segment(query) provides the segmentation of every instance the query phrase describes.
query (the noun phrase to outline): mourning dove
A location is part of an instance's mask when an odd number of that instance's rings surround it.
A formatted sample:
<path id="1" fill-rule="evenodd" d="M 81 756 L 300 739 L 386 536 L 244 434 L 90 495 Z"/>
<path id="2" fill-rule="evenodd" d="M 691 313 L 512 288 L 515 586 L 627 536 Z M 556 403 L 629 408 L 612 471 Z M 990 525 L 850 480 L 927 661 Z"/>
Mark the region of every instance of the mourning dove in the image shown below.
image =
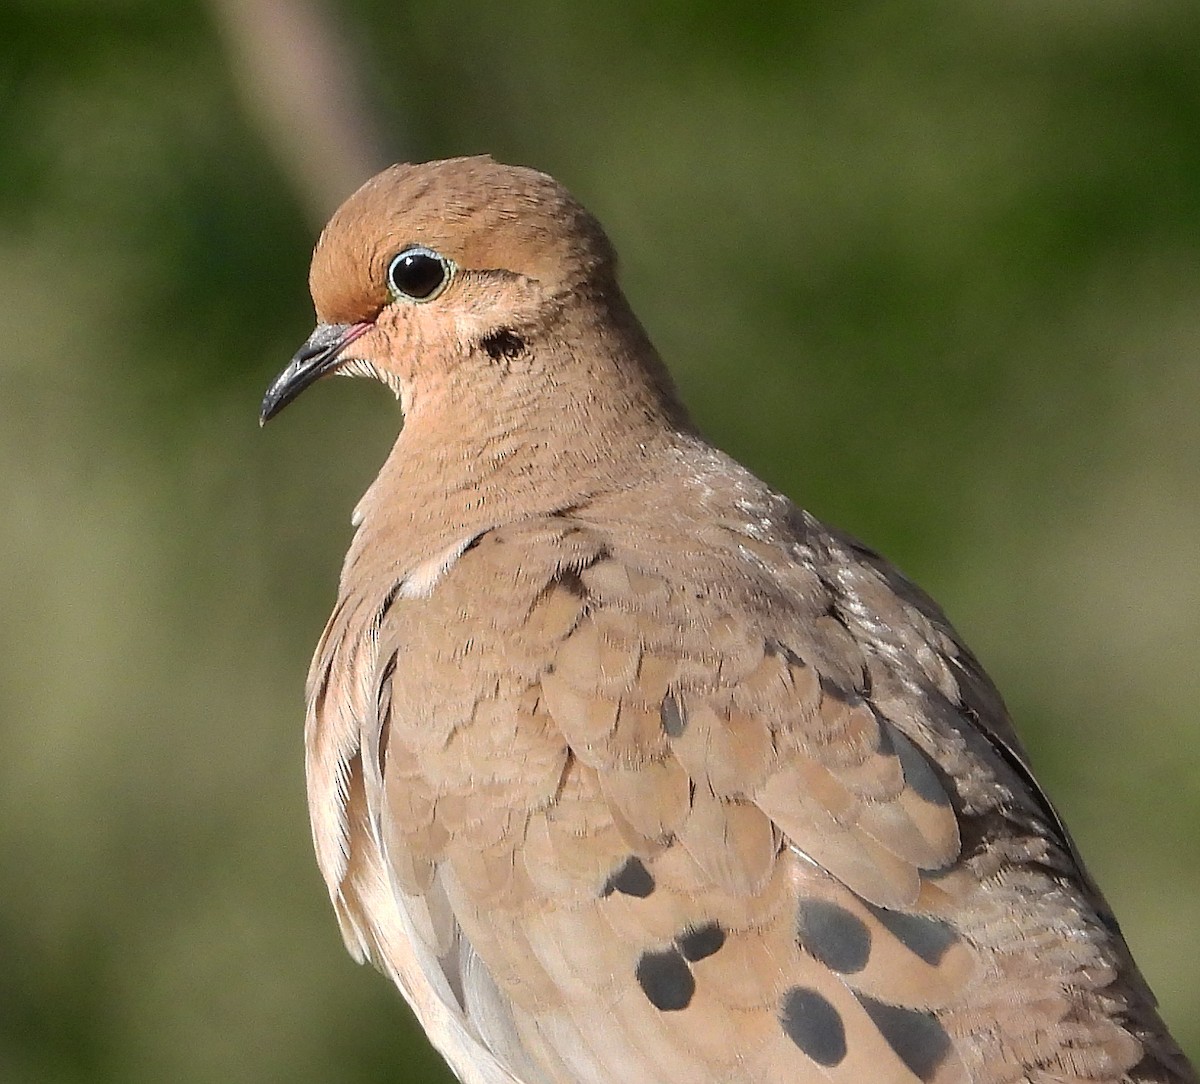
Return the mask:
<path id="1" fill-rule="evenodd" d="M 336 212 L 315 246 L 310 283 L 319 325 L 264 398 L 263 422 L 318 378 L 334 372 L 378 378 L 399 397 L 405 422 L 394 448 L 358 506 L 337 602 L 307 678 L 307 787 L 317 856 L 349 951 L 391 977 L 464 1084 L 967 1084 L 1198 1080 L 1163 1025 L 1112 916 L 1028 765 L 998 693 L 934 602 L 875 553 L 802 511 L 696 433 L 659 358 L 617 286 L 614 251 L 598 223 L 550 176 L 479 157 L 392 167 L 368 182 Z"/>

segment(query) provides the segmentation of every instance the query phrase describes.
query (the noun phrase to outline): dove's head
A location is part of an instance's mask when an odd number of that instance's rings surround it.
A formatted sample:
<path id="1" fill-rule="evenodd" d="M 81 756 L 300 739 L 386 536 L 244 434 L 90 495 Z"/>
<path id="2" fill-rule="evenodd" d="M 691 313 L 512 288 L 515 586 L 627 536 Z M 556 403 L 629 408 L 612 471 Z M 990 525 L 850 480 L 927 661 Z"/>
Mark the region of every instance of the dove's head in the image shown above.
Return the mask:
<path id="1" fill-rule="evenodd" d="M 515 369 L 535 353 L 562 355 L 561 341 L 578 339 L 578 327 L 563 331 L 563 314 L 580 309 L 601 310 L 597 326 L 617 324 L 638 330 L 615 285 L 615 256 L 599 223 L 554 179 L 532 169 L 502 165 L 485 156 L 390 167 L 366 183 L 335 213 L 318 240 L 312 260 L 310 286 L 318 320 L 317 328 L 268 391 L 260 415 L 264 423 L 317 379 L 333 372 L 377 377 L 394 390 L 407 413 L 425 388 L 455 372 Z M 652 384 L 665 382 L 654 358 Z M 631 354 L 653 355 L 644 340 Z"/>

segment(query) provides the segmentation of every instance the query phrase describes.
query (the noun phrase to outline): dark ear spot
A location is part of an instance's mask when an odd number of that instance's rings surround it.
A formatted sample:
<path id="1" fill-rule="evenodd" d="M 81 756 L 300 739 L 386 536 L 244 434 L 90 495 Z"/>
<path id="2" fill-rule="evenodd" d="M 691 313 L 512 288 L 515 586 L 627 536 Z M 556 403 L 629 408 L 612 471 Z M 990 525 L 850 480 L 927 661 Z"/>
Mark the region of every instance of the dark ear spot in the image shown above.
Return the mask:
<path id="1" fill-rule="evenodd" d="M 485 352 L 495 361 L 504 358 L 514 359 L 524 353 L 526 346 L 525 341 L 511 329 L 500 328 L 482 338 L 481 344 Z"/>

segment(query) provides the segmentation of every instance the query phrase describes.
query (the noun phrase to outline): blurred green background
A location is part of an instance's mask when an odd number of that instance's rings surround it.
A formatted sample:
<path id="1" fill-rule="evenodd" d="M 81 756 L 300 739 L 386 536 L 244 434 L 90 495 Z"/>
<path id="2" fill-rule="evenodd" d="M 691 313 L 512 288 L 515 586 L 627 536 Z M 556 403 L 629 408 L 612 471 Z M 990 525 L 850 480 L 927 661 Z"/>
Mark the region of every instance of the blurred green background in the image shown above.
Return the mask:
<path id="1" fill-rule="evenodd" d="M 324 215 L 379 162 L 485 151 L 554 172 L 602 217 L 622 253 L 626 287 L 710 436 L 808 507 L 882 549 L 939 598 L 1005 691 L 1041 776 L 1072 826 L 1181 1042 L 1200 1056 L 1200 678 L 1200 7 L 1193 2 L 795 3 L 344 2 L 324 9 L 298 0 L 7 0 L 0 10 L 0 544 L 5 624 L 0 686 L 0 1080 L 20 1082 L 440 1081 L 442 1077 L 389 984 L 346 958 L 310 852 L 302 779 L 301 690 L 307 660 L 331 604 L 351 509 L 393 440 L 399 415 L 381 388 L 329 381 L 260 433 L 259 396 L 312 326 L 305 284 L 309 249 Z"/>

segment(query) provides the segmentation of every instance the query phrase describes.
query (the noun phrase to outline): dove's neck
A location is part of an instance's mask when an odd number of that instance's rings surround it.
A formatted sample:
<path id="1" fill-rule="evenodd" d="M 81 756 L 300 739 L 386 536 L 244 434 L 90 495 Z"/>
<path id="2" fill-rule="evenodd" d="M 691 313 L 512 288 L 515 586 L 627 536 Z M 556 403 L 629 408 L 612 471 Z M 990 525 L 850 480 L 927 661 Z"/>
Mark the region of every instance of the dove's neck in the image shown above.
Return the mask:
<path id="1" fill-rule="evenodd" d="M 513 356 L 493 358 L 480 351 L 463 358 L 447 372 L 424 381 L 406 404 L 405 426 L 380 473 L 357 508 L 359 529 L 352 549 L 390 552 L 396 569 L 409 570 L 496 526 L 581 505 L 597 495 L 634 487 L 661 472 L 664 454 L 691 425 L 658 356 L 621 297 L 615 304 L 571 306 L 552 327 Z"/>

